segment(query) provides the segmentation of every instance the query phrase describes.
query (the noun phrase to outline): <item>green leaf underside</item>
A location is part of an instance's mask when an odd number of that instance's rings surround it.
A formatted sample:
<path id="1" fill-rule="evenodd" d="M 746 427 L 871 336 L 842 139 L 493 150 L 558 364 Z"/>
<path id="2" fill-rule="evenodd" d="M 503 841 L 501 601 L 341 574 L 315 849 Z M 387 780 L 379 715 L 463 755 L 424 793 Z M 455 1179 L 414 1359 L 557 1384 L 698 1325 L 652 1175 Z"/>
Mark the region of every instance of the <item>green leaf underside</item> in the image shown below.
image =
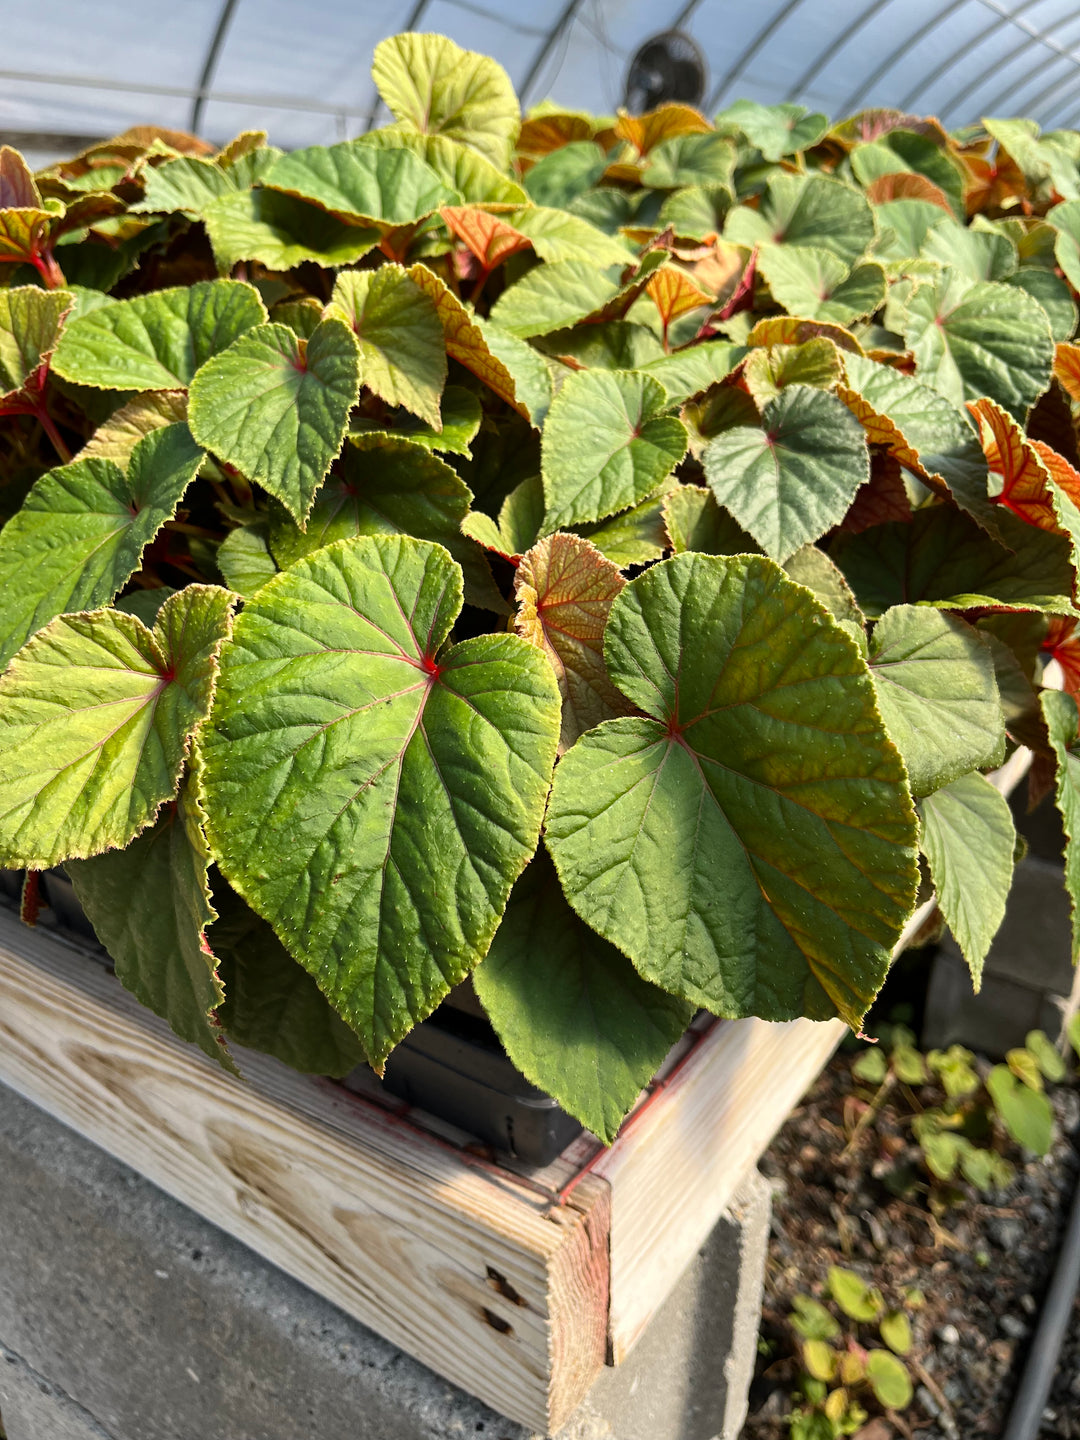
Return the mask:
<path id="1" fill-rule="evenodd" d="M 81 459 L 46 474 L 35 484 L 21 510 L 0 530 L 0 666 L 6 665 L 27 638 L 61 613 L 91 609 L 110 601 L 138 568 L 143 550 L 174 512 L 204 457 L 184 424 L 173 424 L 153 432 L 133 448 L 127 475 L 111 459 Z"/>
<path id="2" fill-rule="evenodd" d="M 929 607 L 903 605 L 892 608 L 876 623 L 870 644 L 870 663 L 881 711 L 888 732 L 904 759 L 913 795 L 924 796 L 974 770 L 999 764 L 1004 756 L 1004 721 L 991 654 L 975 629 L 959 619 Z"/>
<path id="3" fill-rule="evenodd" d="M 707 480 L 715 496 L 771 557 L 781 562 L 804 544 L 815 540 L 843 518 L 860 486 L 869 479 L 869 456 L 862 428 L 838 398 L 808 386 L 790 385 L 763 407 L 761 426 L 739 426 L 723 431 L 709 442 L 701 456 Z"/>
<path id="4" fill-rule="evenodd" d="M 1006 899 L 1012 882 L 1016 833 L 1008 803 L 984 776 L 972 772 L 927 796 L 920 802 L 921 846 L 926 856 L 941 911 L 969 965 L 976 992 L 981 986 L 983 962 L 1004 916 Z"/>
<path id="5" fill-rule="evenodd" d="M 181 787 L 177 802 L 166 807 L 153 827 L 142 832 L 124 850 L 112 850 L 92 858 L 68 862 L 67 871 L 79 901 L 114 962 L 118 979 L 138 1000 L 167 1021 L 178 1036 L 193 1043 L 224 1068 L 236 1073 L 214 1015 L 224 998 L 215 959 L 206 939 L 206 930 L 216 918 L 207 878 L 210 857 L 202 830 L 202 816 L 189 779 Z"/>
<path id="6" fill-rule="evenodd" d="M 302 1072 L 334 1077 L 343 1077 L 363 1061 L 363 1048 L 358 1038 L 332 1008 L 310 975 L 288 954 L 271 927 L 221 883 L 214 898 L 222 913 L 209 935 L 225 990 L 225 999 L 218 1012 L 218 1019 L 232 1042 L 267 1053 Z"/>
<path id="7" fill-rule="evenodd" d="M 1072 919 L 1072 956 L 1074 964 L 1080 955 L 1080 734 L 1080 720 L 1075 699 L 1065 692 L 1044 690 L 1039 697 L 1057 762 L 1055 799 L 1066 836 L 1065 859 L 1065 880 L 1070 899 Z"/>
<path id="8" fill-rule="evenodd" d="M 571 373 L 553 402 L 543 434 L 542 469 L 546 507 L 543 525 L 545 532 L 598 520 L 631 507 L 648 496 L 684 457 L 687 441 L 685 427 L 676 419 L 658 414 L 667 402 L 660 383 L 642 374 L 593 371 Z"/>
<path id="9" fill-rule="evenodd" d="M 903 310 L 903 337 L 915 356 L 917 376 L 957 404 L 988 395 L 1021 421 L 1028 407 L 1049 387 L 1054 349 L 1047 316 L 1037 302 L 1016 287 L 975 281 L 955 270 L 945 269 L 937 279 L 918 282 Z"/>
<path id="10" fill-rule="evenodd" d="M 386 228 L 414 223 L 446 204 L 453 204 L 459 197 L 445 187 L 431 168 L 409 149 L 382 149 L 366 145 L 361 141 L 350 141 L 328 147 L 312 147 L 286 154 L 276 161 L 265 180 L 266 187 L 315 204 L 343 220 Z"/>
<path id="11" fill-rule="evenodd" d="M 377 228 L 352 225 L 311 204 L 274 190 L 254 189 L 226 195 L 206 206 L 202 217 L 220 270 L 227 271 L 240 261 L 257 261 L 277 271 L 287 271 L 308 260 L 330 268 L 355 263 L 378 244 L 380 236 Z"/>
<path id="12" fill-rule="evenodd" d="M 546 839 L 569 902 L 585 921 L 630 957 L 644 977 L 716 1013 L 773 1019 L 842 1017 L 856 1025 L 885 976 L 891 946 L 915 900 L 915 820 L 899 757 L 880 724 L 873 691 L 856 646 L 811 596 L 764 558 L 687 555 L 664 562 L 630 584 L 612 606 L 604 645 L 612 681 L 649 717 L 610 720 L 581 738 L 559 764 L 549 808 Z"/>
<path id="13" fill-rule="evenodd" d="M 0 864 L 39 869 L 127 844 L 153 820 L 162 802 L 174 796 L 191 735 L 209 711 L 219 648 L 229 629 L 232 596 L 215 586 L 193 585 L 167 599 L 152 632 L 133 616 L 105 609 L 57 618 L 30 640 L 0 680 Z"/>
<path id="14" fill-rule="evenodd" d="M 984 607 L 1009 610 L 1038 610 L 1061 614 L 1072 614 L 1071 594 L 1073 583 L 1069 540 L 1026 524 L 1005 512 L 998 519 L 1008 550 L 997 544 L 966 516 L 946 504 L 916 511 L 910 523 L 893 522 L 873 527 L 855 536 L 840 535 L 832 547 L 831 555 L 845 575 L 865 613 L 873 619 L 896 604 L 929 604 L 938 608 L 963 610 Z"/>
<path id="15" fill-rule="evenodd" d="M 559 1100 L 560 1104 L 609 1145 L 625 1115 L 693 1017 L 692 1007 L 641 978 L 624 955 L 582 923 L 566 903 L 550 860 L 541 851 L 518 880 L 486 960 L 473 973 L 477 993 L 513 1063 L 531 1081 Z"/>
<path id="16" fill-rule="evenodd" d="M 359 395 L 360 363 L 356 339 L 345 322 L 332 317 L 322 321 L 305 343 L 284 325 L 259 325 L 202 368 L 190 390 L 189 422 L 198 442 L 268 490 L 303 524 L 317 489 L 342 445 L 350 411 Z"/>
<path id="17" fill-rule="evenodd" d="M 461 574 L 442 547 L 399 535 L 340 541 L 296 563 L 248 602 L 223 661 L 217 704 L 204 743 L 210 844 L 224 873 L 315 978 L 324 994 L 361 1037 L 371 1063 L 380 1068 L 392 1048 L 485 954 L 514 881 L 535 849 L 559 728 L 559 694 L 544 657 L 514 635 L 485 635 L 439 651 L 461 606 Z"/>
<path id="18" fill-rule="evenodd" d="M 237 281 L 219 280 L 150 293 L 104 306 L 69 323 L 62 335 L 52 361 L 56 373 L 73 382 L 101 389 L 148 391 L 186 388 L 201 365 L 266 319 L 266 311 L 255 287 Z"/>
<path id="19" fill-rule="evenodd" d="M 404 407 L 438 430 L 442 426 L 439 401 L 447 376 L 447 358 L 442 326 L 434 304 L 400 266 L 387 264 L 376 271 L 347 271 L 335 283 L 331 304 L 358 337 L 363 384 L 390 405 Z"/>

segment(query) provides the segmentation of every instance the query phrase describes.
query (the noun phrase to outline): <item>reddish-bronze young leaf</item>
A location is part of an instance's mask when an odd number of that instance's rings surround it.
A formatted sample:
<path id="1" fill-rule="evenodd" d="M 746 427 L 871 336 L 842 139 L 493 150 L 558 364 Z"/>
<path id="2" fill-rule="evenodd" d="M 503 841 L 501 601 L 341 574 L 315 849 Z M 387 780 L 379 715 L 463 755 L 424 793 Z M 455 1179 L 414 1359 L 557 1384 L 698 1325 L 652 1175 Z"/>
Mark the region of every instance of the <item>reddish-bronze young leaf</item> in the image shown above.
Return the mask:
<path id="1" fill-rule="evenodd" d="M 486 270 L 491 270 L 515 254 L 531 248 L 532 242 L 498 214 L 475 206 L 443 206 L 439 213 L 445 224 L 468 248 Z"/>
<path id="2" fill-rule="evenodd" d="M 701 289 L 688 274 L 674 265 L 665 264 L 650 277 L 646 288 L 659 312 L 665 335 L 672 322 L 681 316 L 711 303 L 714 297 Z"/>
<path id="3" fill-rule="evenodd" d="M 714 128 L 700 112 L 687 105 L 668 102 L 645 114 L 636 116 L 621 111 L 613 127 L 615 136 L 633 145 L 642 156 L 664 141 L 682 135 L 710 132 Z"/>
<path id="4" fill-rule="evenodd" d="M 901 200 L 913 199 L 926 201 L 939 207 L 952 217 L 953 210 L 943 190 L 923 175 L 913 172 L 895 172 L 879 176 L 865 187 L 866 198 L 875 205 Z"/>
<path id="5" fill-rule="evenodd" d="M 896 455 L 888 452 L 872 451 L 870 478 L 859 490 L 844 520 L 839 528 L 847 533 L 858 533 L 873 526 L 893 521 L 910 521 L 912 514 L 910 500 L 903 481 L 901 465 Z"/>
<path id="6" fill-rule="evenodd" d="M 1050 616 L 1047 633 L 1041 649 L 1059 664 L 1062 675 L 1062 688 L 1070 694 L 1080 695 L 1080 637 L 1077 633 L 1077 619 L 1058 616 Z"/>
<path id="7" fill-rule="evenodd" d="M 968 403 L 967 408 L 976 420 L 987 461 L 992 473 L 1000 477 L 1002 488 L 996 499 L 1026 522 L 1042 529 L 1061 533 L 1053 502 L 1048 468 L 1032 443 L 1027 441 L 1016 422 L 995 402 L 985 397 Z"/>
<path id="8" fill-rule="evenodd" d="M 518 142 L 518 150 L 521 155 L 536 159 L 572 143 L 590 140 L 594 132 L 594 124 L 589 117 L 583 114 L 566 112 L 549 114 L 526 119 L 522 124 Z"/>
<path id="9" fill-rule="evenodd" d="M 969 216 L 991 211 L 1026 195 L 1027 185 L 1021 170 L 1004 150 L 999 149 L 996 159 L 992 161 L 976 154 L 962 153 L 959 157 L 968 173 L 968 182 L 965 188 L 965 206 Z"/>
<path id="10" fill-rule="evenodd" d="M 41 197 L 30 170 L 19 151 L 4 145 L 0 149 L 0 210 L 15 208 L 25 208 L 40 209 Z"/>
<path id="11" fill-rule="evenodd" d="M 1053 374 L 1073 401 L 1080 401 L 1080 345 L 1065 343 L 1058 343 L 1055 348 L 1055 356 L 1053 366 Z"/>
<path id="12" fill-rule="evenodd" d="M 603 637 L 611 604 L 626 584 L 618 569 L 589 541 L 575 535 L 560 532 L 540 540 L 522 557 L 515 578 L 515 594 L 519 606 L 514 625 L 519 635 L 545 652 L 556 674 L 562 699 L 562 717 L 559 753 L 563 753 L 582 734 L 604 720 L 632 712 L 608 676 L 603 654 Z"/>

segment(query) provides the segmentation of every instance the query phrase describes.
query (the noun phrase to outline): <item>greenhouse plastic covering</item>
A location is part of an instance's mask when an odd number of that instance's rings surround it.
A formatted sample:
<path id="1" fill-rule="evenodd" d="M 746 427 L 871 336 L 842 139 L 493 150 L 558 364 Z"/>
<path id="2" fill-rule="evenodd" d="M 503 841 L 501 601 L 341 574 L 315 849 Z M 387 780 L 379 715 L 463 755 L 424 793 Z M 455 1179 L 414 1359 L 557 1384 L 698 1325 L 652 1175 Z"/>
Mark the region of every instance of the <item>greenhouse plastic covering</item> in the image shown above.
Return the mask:
<path id="1" fill-rule="evenodd" d="M 868 105 L 889 105 L 937 115 L 952 128 L 992 114 L 1028 115 L 1047 127 L 1080 125 L 1080 7 L 1060 0 L 686 0 L 679 5 L 647 0 L 413 0 L 399 6 L 352 0 L 324 0 L 316 7 L 291 0 L 45 0 L 21 5 L 5 0 L 0 9 L 0 135 L 35 154 L 59 153 L 140 122 L 193 130 L 218 142 L 245 128 L 265 128 L 274 142 L 286 148 L 347 138 L 383 121 L 369 73 L 372 49 L 383 36 L 407 29 L 436 31 L 497 58 L 509 72 L 526 108 L 549 97 L 566 107 L 610 114 L 624 101 L 628 62 L 642 42 L 667 29 L 679 29 L 696 41 L 707 66 L 704 107 L 708 114 L 741 95 L 768 103 L 792 99 L 836 117 Z"/>

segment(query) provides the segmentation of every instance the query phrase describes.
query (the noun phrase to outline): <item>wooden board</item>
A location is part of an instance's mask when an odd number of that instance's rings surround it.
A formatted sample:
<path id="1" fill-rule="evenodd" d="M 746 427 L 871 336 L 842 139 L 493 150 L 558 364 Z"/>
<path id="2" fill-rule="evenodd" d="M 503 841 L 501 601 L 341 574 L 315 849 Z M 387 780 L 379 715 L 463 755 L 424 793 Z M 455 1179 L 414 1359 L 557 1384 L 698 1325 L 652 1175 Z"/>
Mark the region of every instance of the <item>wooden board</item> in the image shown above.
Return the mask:
<path id="1" fill-rule="evenodd" d="M 294 1073 L 265 1056 L 243 1053 L 244 1083 L 232 1080 L 128 996 L 109 973 L 44 931 L 23 928 L 10 912 L 0 911 L 0 1079 L 409 1353 L 514 1420 L 542 1431 L 557 1428 L 580 1402 L 605 1361 L 607 1310 L 608 1184 L 591 1177 L 564 1206 L 510 1173 L 479 1166 L 335 1087 Z"/>
<path id="2" fill-rule="evenodd" d="M 22 927 L 11 912 L 0 910 L 0 1079 L 421 1361 L 510 1418 L 544 1433 L 557 1429 L 584 1397 L 603 1365 L 624 1359 L 710 1233 L 736 1189 L 846 1032 L 842 1022 L 707 1021 L 679 1044 L 609 1151 L 585 1135 L 543 1172 L 485 1163 L 461 1148 L 454 1128 L 435 1123 L 428 1130 L 330 1082 L 302 1076 L 264 1055 L 240 1051 L 245 1081 L 234 1081 L 134 1000 L 107 971 L 58 935 Z M 1032 757 L 1020 751 L 991 779 L 1006 793 L 1021 779 Z M 895 952 L 909 944 L 935 908 L 932 898 L 911 917 Z"/>

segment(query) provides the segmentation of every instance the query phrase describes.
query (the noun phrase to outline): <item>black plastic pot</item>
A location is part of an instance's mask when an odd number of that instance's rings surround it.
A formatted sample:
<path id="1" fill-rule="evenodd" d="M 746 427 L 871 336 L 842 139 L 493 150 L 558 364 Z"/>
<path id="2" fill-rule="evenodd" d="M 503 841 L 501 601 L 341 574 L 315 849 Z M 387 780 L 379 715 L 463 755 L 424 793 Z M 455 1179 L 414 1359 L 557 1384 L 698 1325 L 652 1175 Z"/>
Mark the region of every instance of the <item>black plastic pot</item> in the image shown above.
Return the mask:
<path id="1" fill-rule="evenodd" d="M 527 1081 L 509 1060 L 469 984 L 458 986 L 433 1015 L 419 1025 L 398 1045 L 387 1064 L 383 1085 L 388 1093 L 469 1133 L 478 1140 L 535 1167 L 551 1163 L 582 1130 L 582 1126 L 559 1107 L 557 1102 Z M 89 943 L 107 959 L 63 869 L 53 869 L 40 875 L 42 905 L 48 906 L 57 927 L 76 935 L 81 945 Z M 23 881 L 22 872 L 0 870 L 0 901 L 18 909 Z M 364 1070 L 364 1083 L 355 1088 L 370 1091 L 370 1075 Z"/>

